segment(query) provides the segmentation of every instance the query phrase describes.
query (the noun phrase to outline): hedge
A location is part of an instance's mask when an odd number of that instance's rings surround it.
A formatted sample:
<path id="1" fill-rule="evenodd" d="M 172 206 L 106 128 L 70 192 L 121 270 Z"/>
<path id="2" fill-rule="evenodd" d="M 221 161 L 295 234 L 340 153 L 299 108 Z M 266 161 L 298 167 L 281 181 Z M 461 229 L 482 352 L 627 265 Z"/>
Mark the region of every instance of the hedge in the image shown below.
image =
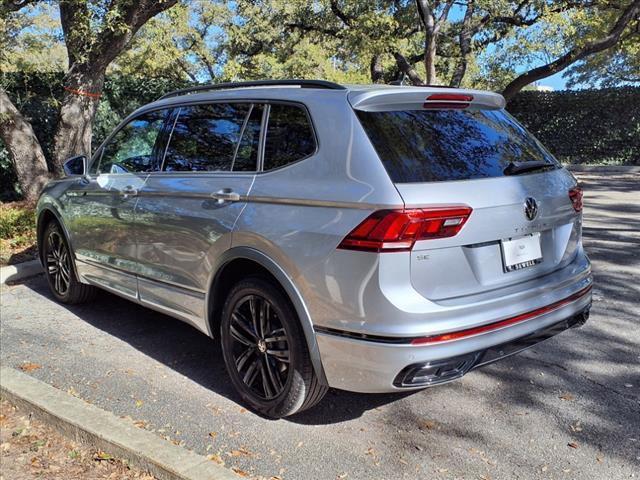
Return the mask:
<path id="1" fill-rule="evenodd" d="M 615 164 L 640 165 L 640 87 L 623 87 L 606 89 L 550 92 L 530 91 L 521 92 L 508 104 L 507 109 L 521 122 L 562 162 L 574 164 Z"/>
<path id="2" fill-rule="evenodd" d="M 526 91 L 519 93 L 507 108 L 517 118 L 564 163 L 640 165 L 640 88 L 633 87 L 607 89 L 551 92 Z M 30 120 L 47 158 L 51 158 L 52 141 L 57 119 L 57 111 L 62 93 L 63 74 L 59 73 L 43 73 L 36 75 L 12 74 L 0 75 L 0 83 L 8 92 L 18 107 Z M 109 76 L 106 81 L 94 125 L 93 145 L 97 146 L 124 116 L 139 107 L 156 99 L 163 94 L 174 89 L 185 87 L 188 83 L 160 78 L 137 78 L 118 76 Z M 6 150 L 0 139 L 0 201 L 19 199 L 19 193 L 14 172 Z"/>

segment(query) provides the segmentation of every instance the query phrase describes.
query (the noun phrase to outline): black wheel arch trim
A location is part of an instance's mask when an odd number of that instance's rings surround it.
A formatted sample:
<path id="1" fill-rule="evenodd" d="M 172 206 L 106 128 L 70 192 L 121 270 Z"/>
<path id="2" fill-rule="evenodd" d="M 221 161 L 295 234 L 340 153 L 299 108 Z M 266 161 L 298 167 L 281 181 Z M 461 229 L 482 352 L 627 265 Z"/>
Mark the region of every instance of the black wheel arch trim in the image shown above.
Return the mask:
<path id="1" fill-rule="evenodd" d="M 71 265 L 76 279 L 80 279 L 76 267 L 76 256 L 71 242 L 69 233 L 62 219 L 62 217 L 53 204 L 47 204 L 39 209 L 38 208 L 36 226 L 38 254 L 38 258 L 44 269 L 46 266 L 42 255 L 43 249 L 41 248 L 43 239 L 44 231 L 46 224 L 43 224 L 43 219 L 46 213 L 52 214 L 60 227 L 63 235 L 67 243 L 71 258 Z"/>
<path id="2" fill-rule="evenodd" d="M 212 321 L 213 305 L 211 295 L 218 279 L 225 266 L 233 260 L 243 259 L 255 262 L 270 272 L 280 284 L 289 298 L 298 316 L 305 338 L 312 365 L 318 379 L 322 385 L 328 385 L 322 362 L 313 324 L 310 314 L 300 292 L 286 272 L 270 257 L 255 248 L 242 246 L 233 247 L 222 254 L 218 259 L 217 267 L 207 290 L 206 299 L 209 334 L 214 337 L 211 325 Z"/>

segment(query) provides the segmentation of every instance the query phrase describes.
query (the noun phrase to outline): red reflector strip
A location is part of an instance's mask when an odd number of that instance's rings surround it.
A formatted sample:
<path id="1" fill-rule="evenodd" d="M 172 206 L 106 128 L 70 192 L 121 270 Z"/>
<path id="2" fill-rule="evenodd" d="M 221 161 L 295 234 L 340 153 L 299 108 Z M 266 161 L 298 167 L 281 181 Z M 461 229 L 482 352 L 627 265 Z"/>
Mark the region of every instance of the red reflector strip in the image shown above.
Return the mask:
<path id="1" fill-rule="evenodd" d="M 412 340 L 410 345 L 423 345 L 456 340 L 496 330 L 526 321 L 544 314 L 549 313 L 577 300 L 591 291 L 593 285 L 590 285 L 566 298 L 541 308 L 513 317 L 489 324 L 463 330 L 442 334 L 419 338 Z"/>
<path id="2" fill-rule="evenodd" d="M 465 103 L 443 102 L 425 102 L 422 106 L 426 109 L 463 109 L 468 107 L 470 103 Z"/>

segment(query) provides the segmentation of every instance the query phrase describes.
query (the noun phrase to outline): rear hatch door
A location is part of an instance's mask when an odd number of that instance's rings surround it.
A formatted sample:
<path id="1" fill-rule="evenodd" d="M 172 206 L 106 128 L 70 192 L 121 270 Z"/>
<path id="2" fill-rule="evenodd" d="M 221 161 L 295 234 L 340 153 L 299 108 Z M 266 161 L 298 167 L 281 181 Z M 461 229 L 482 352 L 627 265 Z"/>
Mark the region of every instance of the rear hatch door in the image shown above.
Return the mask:
<path id="1" fill-rule="evenodd" d="M 462 95 L 455 91 L 438 91 L 436 99 L 430 100 L 431 93 L 422 93 L 418 98 L 413 90 L 406 98 L 395 92 L 389 99 L 369 97 L 355 106 L 360 121 L 405 203 L 406 209 L 464 205 L 473 209 L 466 223 L 457 235 L 447 238 L 417 240 L 411 252 L 411 280 L 415 289 L 430 300 L 446 300 L 500 290 L 549 273 L 569 263 L 577 251 L 580 235 L 580 216 L 573 207 L 568 191 L 576 186 L 574 178 L 560 166 L 548 151 L 502 108 L 503 102 L 498 95 L 473 92 Z"/>

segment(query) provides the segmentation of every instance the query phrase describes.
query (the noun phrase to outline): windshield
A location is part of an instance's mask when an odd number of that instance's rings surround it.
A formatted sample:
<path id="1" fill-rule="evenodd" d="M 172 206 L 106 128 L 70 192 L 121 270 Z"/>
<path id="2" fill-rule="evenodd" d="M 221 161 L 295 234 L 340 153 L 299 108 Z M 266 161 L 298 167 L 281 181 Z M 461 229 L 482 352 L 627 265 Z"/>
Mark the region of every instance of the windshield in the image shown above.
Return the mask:
<path id="1" fill-rule="evenodd" d="M 547 150 L 512 117 L 504 110 L 446 110 L 418 110 L 371 112 L 357 111 L 357 115 L 392 180 L 397 183 L 426 182 L 460 180 L 503 176 L 511 163 L 543 162 L 556 168 L 560 165 Z"/>

